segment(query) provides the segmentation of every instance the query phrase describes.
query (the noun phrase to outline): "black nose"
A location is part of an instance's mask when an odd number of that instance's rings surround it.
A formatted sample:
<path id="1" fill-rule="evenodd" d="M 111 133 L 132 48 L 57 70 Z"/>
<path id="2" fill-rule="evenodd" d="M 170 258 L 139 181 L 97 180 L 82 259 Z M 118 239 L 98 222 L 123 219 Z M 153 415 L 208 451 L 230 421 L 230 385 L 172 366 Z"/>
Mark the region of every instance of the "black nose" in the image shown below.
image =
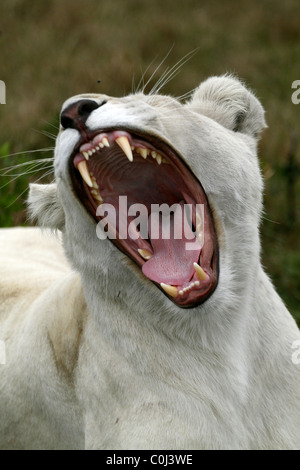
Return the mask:
<path id="1" fill-rule="evenodd" d="M 101 106 L 96 101 L 87 99 L 82 99 L 72 104 L 65 109 L 61 114 L 61 124 L 64 129 L 73 128 L 81 131 L 84 127 L 87 119 L 93 110 L 94 110 Z"/>

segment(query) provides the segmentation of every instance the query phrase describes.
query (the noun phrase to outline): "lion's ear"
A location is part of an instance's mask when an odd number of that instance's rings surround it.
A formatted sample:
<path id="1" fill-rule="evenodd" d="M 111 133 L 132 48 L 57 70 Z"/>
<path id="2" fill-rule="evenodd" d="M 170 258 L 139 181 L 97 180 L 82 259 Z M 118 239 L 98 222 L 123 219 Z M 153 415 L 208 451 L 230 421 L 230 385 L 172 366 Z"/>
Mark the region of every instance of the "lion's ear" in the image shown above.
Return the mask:
<path id="1" fill-rule="evenodd" d="M 240 132 L 257 137 L 263 128 L 267 127 L 264 116 L 264 110 L 261 104 L 251 91 L 250 91 L 237 79 L 228 75 L 217 77 L 212 77 L 203 82 L 195 91 L 191 99 L 186 106 L 213 119 L 225 127 L 236 132 Z"/>
<path id="2" fill-rule="evenodd" d="M 28 200 L 28 209 L 30 220 L 37 220 L 39 225 L 44 228 L 49 228 L 55 230 L 57 229 L 62 230 L 65 223 L 65 217 L 63 209 L 58 197 L 56 184 L 40 185 L 42 184 L 30 184 L 30 188 Z"/>

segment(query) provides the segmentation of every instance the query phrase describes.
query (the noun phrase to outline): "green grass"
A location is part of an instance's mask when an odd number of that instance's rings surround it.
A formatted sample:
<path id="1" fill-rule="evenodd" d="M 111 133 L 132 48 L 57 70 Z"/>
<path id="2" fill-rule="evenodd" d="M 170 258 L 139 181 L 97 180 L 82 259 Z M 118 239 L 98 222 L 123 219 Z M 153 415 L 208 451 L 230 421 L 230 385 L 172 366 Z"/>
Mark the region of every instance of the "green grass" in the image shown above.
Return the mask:
<path id="1" fill-rule="evenodd" d="M 0 106 L 0 150 L 2 155 L 54 146 L 53 140 L 37 131 L 47 131 L 55 134 L 60 107 L 65 99 L 75 94 L 85 92 L 103 92 L 117 97 L 129 93 L 145 71 L 147 80 L 165 55 L 170 52 L 163 65 L 154 75 L 150 88 L 167 67 L 171 67 L 187 53 L 198 48 L 198 52 L 162 91 L 178 96 L 194 88 L 206 77 L 227 72 L 236 73 L 253 89 L 264 105 L 269 128 L 263 135 L 259 148 L 265 181 L 265 215 L 262 226 L 263 262 L 284 301 L 300 324 L 299 302 L 300 298 L 299 240 L 300 224 L 299 184 L 300 150 L 299 119 L 300 107 L 291 102 L 291 83 L 300 77 L 300 38 L 299 17 L 300 9 L 298 0 L 258 0 L 237 2 L 233 0 L 202 2 L 198 0 L 153 0 L 146 2 L 135 0 L 30 0 L 0 0 L 0 79 L 6 82 L 7 104 Z M 26 223 L 25 207 L 26 191 L 29 182 L 41 177 L 41 171 L 13 180 L 2 176 L 0 187 L 0 226 L 10 226 Z M 0 170 L 39 157 L 37 153 L 1 158 Z M 290 190 L 289 175 L 294 174 L 294 197 Z M 294 165 L 288 165 L 289 154 L 294 146 Z"/>

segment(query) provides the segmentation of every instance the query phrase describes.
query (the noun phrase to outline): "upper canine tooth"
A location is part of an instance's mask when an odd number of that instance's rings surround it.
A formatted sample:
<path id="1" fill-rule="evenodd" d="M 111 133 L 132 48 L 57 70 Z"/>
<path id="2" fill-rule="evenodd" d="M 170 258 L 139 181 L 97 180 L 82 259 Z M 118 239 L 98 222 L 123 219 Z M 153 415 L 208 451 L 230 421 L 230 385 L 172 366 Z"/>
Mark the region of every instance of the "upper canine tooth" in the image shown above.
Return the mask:
<path id="1" fill-rule="evenodd" d="M 82 152 L 82 153 L 86 160 L 89 160 L 89 154 L 85 151 Z"/>
<path id="2" fill-rule="evenodd" d="M 125 136 L 121 136 L 115 139 L 117 143 L 123 151 L 131 163 L 133 161 L 133 157 L 131 147 L 128 138 Z"/>
<path id="3" fill-rule="evenodd" d="M 161 283 L 160 285 L 165 292 L 172 297 L 177 297 L 178 293 L 178 291 L 177 287 L 165 284 L 166 283 Z"/>
<path id="4" fill-rule="evenodd" d="M 194 268 L 198 279 L 202 281 L 204 281 L 207 277 L 206 273 L 204 271 L 201 266 L 200 267 L 197 263 L 193 263 Z"/>
<path id="5" fill-rule="evenodd" d="M 157 154 L 156 159 L 157 163 L 160 165 L 162 161 L 162 159 L 161 155 Z"/>
<path id="6" fill-rule="evenodd" d="M 87 162 L 84 160 L 79 163 L 77 168 L 81 175 L 83 179 L 89 187 L 93 187 L 93 185 L 89 172 Z"/>
<path id="7" fill-rule="evenodd" d="M 148 251 L 144 249 L 138 249 L 138 251 L 142 258 L 146 259 L 144 260 L 149 260 L 153 255 Z"/>

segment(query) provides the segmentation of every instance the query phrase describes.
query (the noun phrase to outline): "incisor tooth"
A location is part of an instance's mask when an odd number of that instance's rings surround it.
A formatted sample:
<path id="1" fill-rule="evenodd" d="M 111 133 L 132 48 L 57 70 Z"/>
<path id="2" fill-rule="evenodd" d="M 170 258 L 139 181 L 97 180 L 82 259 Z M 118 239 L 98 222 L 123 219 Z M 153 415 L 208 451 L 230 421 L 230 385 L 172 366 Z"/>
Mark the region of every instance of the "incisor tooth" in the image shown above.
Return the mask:
<path id="1" fill-rule="evenodd" d="M 84 160 L 79 163 L 77 168 L 81 175 L 83 179 L 89 187 L 93 187 L 93 185 L 89 172 L 87 162 Z"/>
<path id="2" fill-rule="evenodd" d="M 201 266 L 200 267 L 197 263 L 193 263 L 194 268 L 196 272 L 197 278 L 202 281 L 204 281 L 207 277 L 204 271 Z"/>
<path id="3" fill-rule="evenodd" d="M 160 285 L 165 292 L 172 297 L 177 297 L 178 293 L 178 291 L 177 287 L 165 284 L 166 283 L 161 283 Z"/>
<path id="4" fill-rule="evenodd" d="M 116 137 L 116 141 L 127 157 L 130 162 L 134 161 L 133 160 L 133 157 L 131 147 L 128 138 L 125 136 L 121 136 L 117 138 Z"/>
<path id="5" fill-rule="evenodd" d="M 151 253 L 144 249 L 138 249 L 138 251 L 141 257 L 145 259 L 145 260 L 149 260 L 153 255 Z"/>

